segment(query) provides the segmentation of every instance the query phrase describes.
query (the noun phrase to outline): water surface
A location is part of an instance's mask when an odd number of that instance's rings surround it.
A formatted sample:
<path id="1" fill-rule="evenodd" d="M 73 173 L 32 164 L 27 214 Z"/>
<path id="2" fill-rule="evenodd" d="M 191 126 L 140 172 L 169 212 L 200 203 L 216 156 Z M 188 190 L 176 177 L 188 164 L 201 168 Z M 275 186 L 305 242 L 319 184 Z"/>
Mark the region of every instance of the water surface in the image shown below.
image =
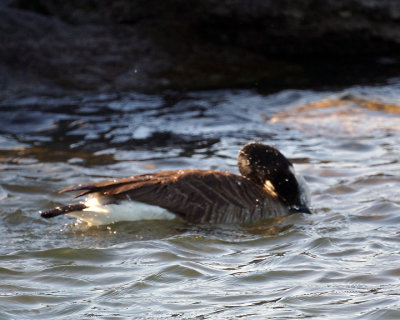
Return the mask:
<path id="1" fill-rule="evenodd" d="M 251 90 L 227 90 L 181 94 L 146 95 L 133 93 L 118 95 L 29 96 L 2 100 L 0 108 L 0 231 L 0 319 L 7 319 L 159 319 L 163 318 L 190 319 L 322 319 L 400 319 L 400 177 L 399 173 L 400 137 L 400 81 L 394 80 L 387 84 L 373 87 L 353 87 L 338 91 L 287 90 L 265 96 Z M 297 171 L 304 175 L 311 189 L 313 215 L 297 215 L 250 225 L 234 226 L 193 226 L 180 221 L 147 221 L 90 228 L 66 216 L 44 221 L 36 211 L 71 202 L 70 195 L 58 195 L 57 190 L 76 183 L 128 176 L 149 171 L 182 168 L 218 169 L 236 172 L 236 153 L 243 144 L 253 140 L 275 145 L 294 162 Z"/>

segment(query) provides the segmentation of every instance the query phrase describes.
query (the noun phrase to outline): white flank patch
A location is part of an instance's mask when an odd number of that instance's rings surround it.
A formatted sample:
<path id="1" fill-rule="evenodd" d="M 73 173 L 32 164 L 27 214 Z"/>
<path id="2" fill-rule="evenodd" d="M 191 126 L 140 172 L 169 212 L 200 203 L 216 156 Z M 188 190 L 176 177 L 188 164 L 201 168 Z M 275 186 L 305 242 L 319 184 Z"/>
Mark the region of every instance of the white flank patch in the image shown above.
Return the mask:
<path id="1" fill-rule="evenodd" d="M 86 222 L 90 226 L 94 226 L 111 224 L 120 221 L 158 220 L 171 220 L 177 217 L 176 215 L 163 208 L 134 201 L 123 200 L 117 204 L 102 204 L 96 196 L 91 196 L 83 203 L 88 207 L 82 211 L 76 211 L 67 214 L 69 215 Z"/>

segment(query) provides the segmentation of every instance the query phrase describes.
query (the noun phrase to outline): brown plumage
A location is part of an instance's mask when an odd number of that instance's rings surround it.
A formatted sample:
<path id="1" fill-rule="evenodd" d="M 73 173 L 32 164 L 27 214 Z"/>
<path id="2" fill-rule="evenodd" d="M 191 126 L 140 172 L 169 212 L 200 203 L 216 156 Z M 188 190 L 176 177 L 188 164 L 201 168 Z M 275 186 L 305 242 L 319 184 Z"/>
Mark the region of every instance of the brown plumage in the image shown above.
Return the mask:
<path id="1" fill-rule="evenodd" d="M 303 212 L 310 213 L 307 204 L 308 198 L 303 185 L 296 177 L 292 164 L 275 148 L 259 143 L 249 143 L 240 150 L 238 158 L 239 169 L 242 175 L 239 175 L 224 171 L 191 169 L 166 171 L 136 175 L 128 178 L 76 185 L 64 189 L 59 193 L 77 191 L 76 197 L 87 195 L 89 199 L 84 203 L 55 208 L 41 213 L 42 217 L 48 218 L 63 214 L 71 214 L 89 222 L 91 213 L 99 224 L 122 220 L 136 220 L 134 203 L 146 204 L 158 209 L 162 208 L 191 222 L 200 223 L 239 223 L 256 221 L 286 215 L 297 212 Z M 116 207 L 125 204 L 125 210 L 123 214 Z M 94 198 L 98 200 L 94 206 L 89 200 Z M 113 220 L 112 215 L 119 218 Z M 105 215 L 103 221 L 100 215 Z"/>
<path id="2" fill-rule="evenodd" d="M 162 171 L 154 173 L 137 175 L 130 178 L 103 181 L 89 184 L 72 186 L 59 192 L 79 191 L 76 197 L 91 194 L 97 194 L 105 199 L 106 203 L 115 203 L 122 200 L 132 200 L 164 208 L 176 214 L 189 221 L 199 223 L 209 222 L 214 223 L 229 223 L 253 221 L 287 214 L 287 209 L 279 201 L 260 186 L 255 184 L 250 179 L 228 172 L 209 170 L 185 169 L 187 170 Z M 44 212 L 41 216 L 45 217 L 50 214 Z"/>

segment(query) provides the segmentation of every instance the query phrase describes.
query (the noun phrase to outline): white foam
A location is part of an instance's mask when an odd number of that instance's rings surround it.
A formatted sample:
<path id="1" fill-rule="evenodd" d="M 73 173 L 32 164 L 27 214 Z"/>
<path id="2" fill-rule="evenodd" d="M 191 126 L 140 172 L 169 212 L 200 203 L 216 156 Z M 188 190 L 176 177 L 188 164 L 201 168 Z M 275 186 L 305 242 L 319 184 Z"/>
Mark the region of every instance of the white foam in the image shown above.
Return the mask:
<path id="1" fill-rule="evenodd" d="M 80 211 L 76 211 L 67 214 L 87 223 L 91 226 L 105 225 L 114 223 L 120 221 L 158 220 L 170 220 L 176 218 L 176 215 L 163 208 L 157 206 L 145 204 L 140 202 L 124 200 L 116 204 L 104 204 L 95 196 L 91 196 L 83 203 L 88 207 Z"/>

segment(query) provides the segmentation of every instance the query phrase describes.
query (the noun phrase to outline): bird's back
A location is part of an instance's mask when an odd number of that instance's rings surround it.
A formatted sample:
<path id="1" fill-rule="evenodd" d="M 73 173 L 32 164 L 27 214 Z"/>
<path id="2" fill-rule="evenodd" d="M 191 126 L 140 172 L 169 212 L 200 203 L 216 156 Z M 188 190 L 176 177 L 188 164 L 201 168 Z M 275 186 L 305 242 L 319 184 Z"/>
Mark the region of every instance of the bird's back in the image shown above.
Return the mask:
<path id="1" fill-rule="evenodd" d="M 137 175 L 130 178 L 104 181 L 85 185 L 72 186 L 61 191 L 80 191 L 77 196 L 92 194 L 102 198 L 105 204 L 111 204 L 124 201 L 135 201 L 163 208 L 180 216 L 186 220 L 197 223 L 239 223 L 255 221 L 289 214 L 287 207 L 261 187 L 244 177 L 228 172 L 209 170 L 185 169 L 187 170 L 164 171 L 148 174 Z"/>

